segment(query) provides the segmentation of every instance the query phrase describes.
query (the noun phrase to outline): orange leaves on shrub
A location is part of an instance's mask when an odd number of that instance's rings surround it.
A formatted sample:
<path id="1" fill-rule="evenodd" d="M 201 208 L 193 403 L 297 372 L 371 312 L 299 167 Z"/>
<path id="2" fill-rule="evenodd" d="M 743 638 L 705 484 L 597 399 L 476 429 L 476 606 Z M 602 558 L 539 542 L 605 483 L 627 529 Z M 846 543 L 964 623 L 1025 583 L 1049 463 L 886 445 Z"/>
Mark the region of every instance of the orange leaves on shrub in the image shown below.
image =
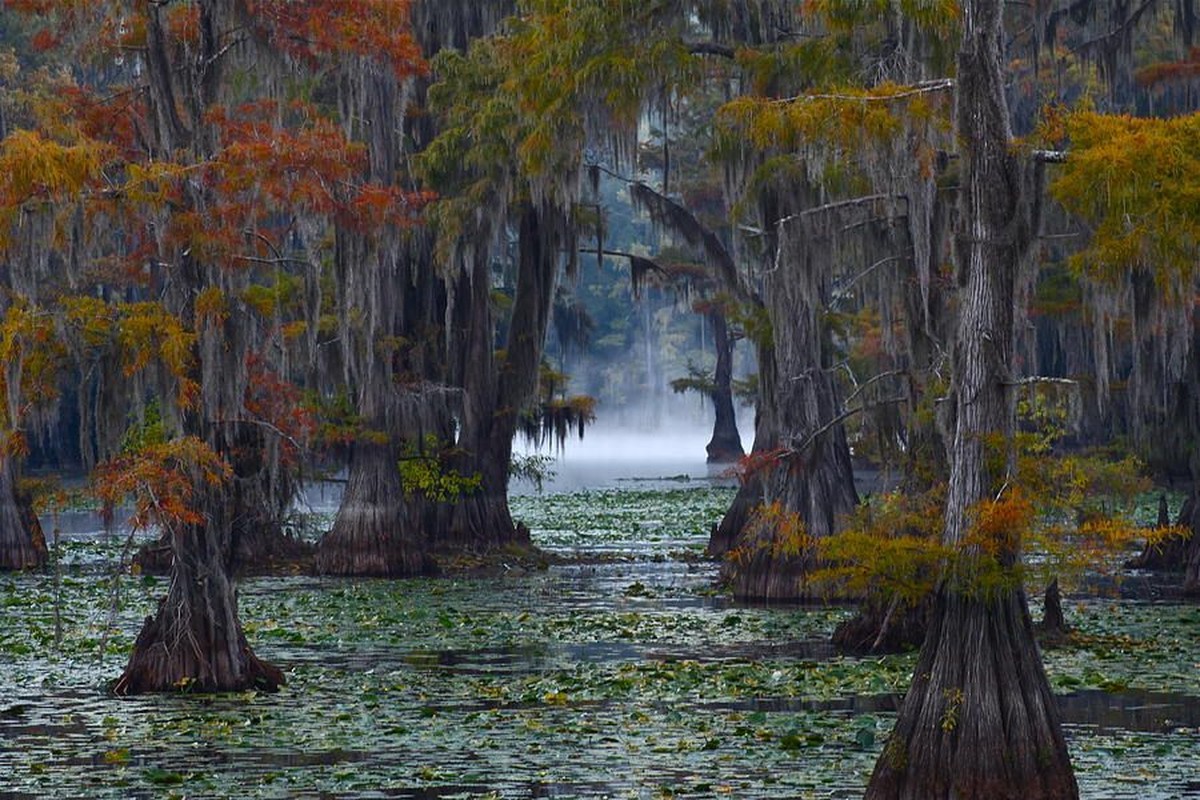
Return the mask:
<path id="1" fill-rule="evenodd" d="M 165 442 L 148 444 L 136 452 L 124 454 L 99 466 L 93 480 L 93 491 L 105 506 L 110 509 L 129 500 L 134 503 L 133 526 L 140 529 L 156 523 L 170 529 L 182 526 L 203 524 L 202 510 L 196 507 L 197 493 L 205 486 L 214 487 L 222 485 L 232 477 L 232 471 L 228 464 L 202 440 L 196 437 L 183 437 Z"/>
<path id="2" fill-rule="evenodd" d="M 745 564 L 765 554 L 773 558 L 803 558 L 812 556 L 816 541 L 808 532 L 805 524 L 799 513 L 786 509 L 781 503 L 775 502 L 761 506 L 755 510 L 747 526 L 747 534 L 739 546 L 730 550 L 726 555 L 726 559 L 738 564 Z"/>

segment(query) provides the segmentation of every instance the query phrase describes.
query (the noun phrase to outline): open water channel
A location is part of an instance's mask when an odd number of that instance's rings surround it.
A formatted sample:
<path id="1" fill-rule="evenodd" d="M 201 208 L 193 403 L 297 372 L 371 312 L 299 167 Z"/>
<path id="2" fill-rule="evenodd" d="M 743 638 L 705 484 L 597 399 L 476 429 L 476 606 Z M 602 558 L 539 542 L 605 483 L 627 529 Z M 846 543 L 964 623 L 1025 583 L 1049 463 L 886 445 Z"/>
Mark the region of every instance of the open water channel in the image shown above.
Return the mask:
<path id="1" fill-rule="evenodd" d="M 845 658 L 825 643 L 848 609 L 822 606 L 766 608 L 735 604 L 715 588 L 716 566 L 700 558 L 709 531 L 734 493 L 728 479 L 711 476 L 703 464 L 644 458 L 634 449 L 604 464 L 566 461 L 544 493 L 521 490 L 512 505 L 539 545 L 566 559 L 546 570 L 481 579 L 400 581 L 283 577 L 244 580 L 240 587 L 241 615 L 255 651 L 284 669 L 289 683 L 280 693 L 114 699 L 104 689 L 119 674 L 137 629 L 164 589 L 161 579 L 128 575 L 115 568 L 124 544 L 85 515 L 59 517 L 59 565 L 45 573 L 0 576 L 0 797 L 69 797 L 746 798 L 847 798 L 860 796 L 911 673 L 913 656 Z M 1084 644 L 1046 653 L 1047 667 L 1062 703 L 1073 760 L 1085 798 L 1200 798 L 1200 606 L 1132 602 L 1113 597 L 1072 598 L 1067 617 L 1084 635 Z M 329 518 L 336 497 L 315 493 L 307 510 L 318 521 Z"/>

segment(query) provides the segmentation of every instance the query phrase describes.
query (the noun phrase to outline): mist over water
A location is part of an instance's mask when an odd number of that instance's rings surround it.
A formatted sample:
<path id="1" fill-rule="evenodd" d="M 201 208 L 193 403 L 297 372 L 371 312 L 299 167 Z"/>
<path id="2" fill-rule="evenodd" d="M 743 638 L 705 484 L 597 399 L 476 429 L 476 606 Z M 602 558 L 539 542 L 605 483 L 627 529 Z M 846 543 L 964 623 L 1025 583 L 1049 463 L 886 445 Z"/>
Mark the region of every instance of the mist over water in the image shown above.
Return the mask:
<path id="1" fill-rule="evenodd" d="M 694 396 L 669 396 L 657 399 L 652 407 L 609 409 L 598 407 L 595 422 L 587 428 L 582 440 L 576 435 L 569 436 L 561 450 L 555 442 L 547 442 L 538 448 L 523 440 L 515 443 L 516 454 L 523 456 L 536 454 L 554 458 L 549 467 L 555 476 L 544 482 L 543 491 L 556 492 L 609 488 L 634 482 L 646 488 L 686 485 L 690 483 L 734 482 L 727 465 L 707 465 L 705 448 L 712 435 L 713 416 L 709 405 Z M 748 451 L 752 443 L 752 410 L 740 409 L 739 426 L 744 448 Z M 515 479 L 510 488 L 512 494 L 522 495 L 537 491 L 529 481 Z"/>

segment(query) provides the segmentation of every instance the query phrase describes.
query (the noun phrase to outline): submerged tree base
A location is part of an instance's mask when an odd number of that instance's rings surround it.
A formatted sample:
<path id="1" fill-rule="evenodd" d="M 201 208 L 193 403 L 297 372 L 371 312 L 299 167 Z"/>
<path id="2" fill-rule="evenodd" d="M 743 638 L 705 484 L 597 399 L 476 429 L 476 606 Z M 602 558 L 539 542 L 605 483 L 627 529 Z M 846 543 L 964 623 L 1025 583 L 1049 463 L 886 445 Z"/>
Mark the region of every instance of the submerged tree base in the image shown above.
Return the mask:
<path id="1" fill-rule="evenodd" d="M 1043 669 L 1023 591 L 1004 589 L 985 599 L 968 596 L 943 586 L 936 596 L 927 635 L 895 727 L 874 770 L 865 798 L 872 800 L 1076 800 L 1078 791 L 1059 721 L 1058 710 Z"/>
<path id="2" fill-rule="evenodd" d="M 258 658 L 252 651 L 240 626 L 235 623 L 235 630 L 227 631 L 215 624 L 202 631 L 203 640 L 181 636 L 181 627 L 196 623 L 180 617 L 168 618 L 168 601 L 164 599 L 156 616 L 146 618 L 124 672 L 111 688 L 113 694 L 120 696 L 178 691 L 197 692 L 220 692 L 249 690 L 274 691 L 287 682 L 280 669 Z"/>
<path id="3" fill-rule="evenodd" d="M 1060 646 L 1070 638 L 1071 631 L 1066 622 L 1062 607 L 1062 599 L 1058 579 L 1054 578 L 1045 590 L 1043 609 L 1043 619 L 1035 626 L 1039 642 L 1045 647 Z"/>
<path id="4" fill-rule="evenodd" d="M 30 499 L 17 490 L 16 479 L 10 459 L 0 457 L 0 571 L 16 571 L 41 568 L 48 560 L 48 551 L 43 533 Z"/>

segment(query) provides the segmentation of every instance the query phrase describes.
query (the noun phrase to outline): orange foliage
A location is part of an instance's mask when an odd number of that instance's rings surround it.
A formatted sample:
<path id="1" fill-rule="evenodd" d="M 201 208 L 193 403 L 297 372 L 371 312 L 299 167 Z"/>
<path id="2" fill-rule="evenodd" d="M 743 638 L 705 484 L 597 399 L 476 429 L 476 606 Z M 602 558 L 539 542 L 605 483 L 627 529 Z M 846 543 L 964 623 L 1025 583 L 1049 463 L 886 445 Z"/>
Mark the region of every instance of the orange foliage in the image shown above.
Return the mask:
<path id="1" fill-rule="evenodd" d="M 786 448 L 776 448 L 771 450 L 761 451 L 754 451 L 742 457 L 732 469 L 741 483 L 742 483 L 763 472 L 778 468 L 792 452 Z"/>
<path id="2" fill-rule="evenodd" d="M 1035 518 L 1036 512 L 1033 504 L 1023 491 L 1012 487 L 999 499 L 982 501 L 973 508 L 971 526 L 963 543 L 969 547 L 976 547 L 991 557 L 1003 557 L 1015 554 L 1024 533 L 1029 530 Z"/>
<path id="3" fill-rule="evenodd" d="M 143 528 L 156 523 L 172 530 L 179 526 L 200 525 L 205 521 L 202 510 L 195 507 L 197 490 L 207 485 L 213 487 L 223 485 L 232 477 L 232 471 L 228 464 L 203 441 L 195 437 L 184 437 L 165 442 L 149 444 L 135 452 L 124 454 L 99 466 L 93 480 L 93 491 L 108 510 L 132 498 L 134 505 L 132 523 L 135 528 Z"/>
<path id="4" fill-rule="evenodd" d="M 407 0 L 247 0 L 247 10 L 258 24 L 258 33 L 295 58 L 314 63 L 326 56 L 352 54 L 368 58 L 377 58 L 392 68 L 398 77 L 424 73 L 427 68 L 411 29 L 411 2 Z"/>
<path id="5" fill-rule="evenodd" d="M 1135 81 L 1142 86 L 1153 86 L 1173 81 L 1179 81 L 1193 79 L 1200 76 L 1200 47 L 1193 47 L 1189 53 L 1187 58 L 1179 61 L 1157 63 L 1138 69 L 1135 73 Z"/>
<path id="6" fill-rule="evenodd" d="M 304 403 L 299 389 L 271 368 L 264 359 L 256 354 L 252 353 L 245 358 L 249 375 L 245 400 L 245 408 L 248 415 L 266 423 L 281 435 L 281 452 L 285 464 L 294 464 L 300 457 L 299 449 L 307 444 L 316 431 L 316 420 L 309 406 Z"/>

